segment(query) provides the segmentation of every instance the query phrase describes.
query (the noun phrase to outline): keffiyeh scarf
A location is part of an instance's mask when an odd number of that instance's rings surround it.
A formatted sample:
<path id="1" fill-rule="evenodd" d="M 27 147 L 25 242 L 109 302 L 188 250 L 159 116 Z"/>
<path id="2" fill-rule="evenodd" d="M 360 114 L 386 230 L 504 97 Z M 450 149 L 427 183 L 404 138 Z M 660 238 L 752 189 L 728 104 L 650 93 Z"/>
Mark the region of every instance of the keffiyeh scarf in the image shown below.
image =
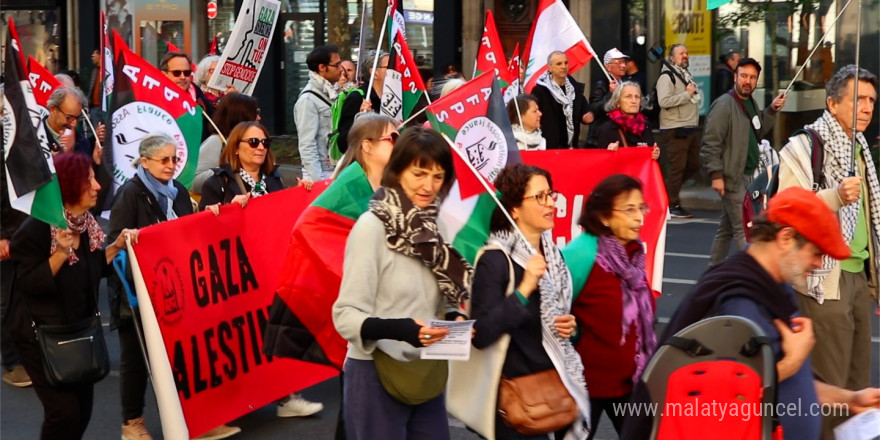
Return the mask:
<path id="1" fill-rule="evenodd" d="M 562 107 L 566 123 L 567 137 L 567 145 L 572 145 L 574 132 L 573 109 L 573 105 L 575 98 L 575 94 L 574 87 L 569 78 L 566 77 L 564 85 L 560 86 L 552 77 L 549 71 L 538 77 L 537 84 L 541 85 L 548 89 L 553 97 Z"/>
<path id="2" fill-rule="evenodd" d="M 331 83 L 315 72 L 309 70 L 308 74 L 310 81 L 314 87 L 323 92 L 328 98 L 330 102 L 334 102 L 338 95 L 335 84 Z"/>
<path id="3" fill-rule="evenodd" d="M 369 202 L 369 210 L 383 222 L 386 234 L 385 239 L 388 248 L 409 257 L 416 258 L 431 270 L 437 281 L 440 292 L 446 298 L 448 303 L 460 310 L 462 303 L 470 297 L 468 287 L 471 283 L 473 269 L 459 253 L 441 238 L 436 222 L 439 200 L 424 208 L 419 208 L 412 203 L 400 187 L 380 187 Z"/>
<path id="4" fill-rule="evenodd" d="M 580 411 L 580 416 L 565 435 L 565 439 L 583 439 L 588 435 L 590 423 L 590 407 L 582 361 L 569 339 L 562 338 L 555 330 L 555 317 L 570 314 L 573 292 L 571 276 L 560 251 L 553 243 L 551 231 L 545 231 L 540 240 L 546 264 L 546 273 L 539 279 L 538 286 L 541 300 L 540 309 L 542 325 L 542 345 L 559 373 L 562 380 L 570 394 L 577 403 Z M 532 253 L 531 248 L 519 234 L 507 230 L 491 233 L 487 244 L 498 246 L 517 264 L 524 268 Z"/>
<path id="5" fill-rule="evenodd" d="M 105 237 L 103 232 L 95 219 L 89 211 L 77 216 L 73 214 L 66 208 L 64 208 L 64 215 L 67 221 L 68 227 L 71 231 L 79 235 L 87 231 L 89 239 L 89 250 L 93 252 L 101 247 Z M 54 254 L 59 246 L 56 236 L 60 228 L 54 226 L 50 226 L 51 238 L 50 255 Z M 69 265 L 76 264 L 79 260 L 74 251 L 70 253 L 67 259 Z"/>
<path id="6" fill-rule="evenodd" d="M 265 177 L 260 173 L 260 181 L 256 182 L 250 175 L 247 171 L 242 168 L 239 170 L 239 174 L 242 179 L 251 189 L 250 195 L 255 198 L 268 194 L 268 192 L 265 181 Z"/>
<path id="7" fill-rule="evenodd" d="M 542 135 L 540 128 L 528 133 L 520 124 L 512 124 L 512 129 L 514 136 L 517 141 L 518 147 L 521 150 L 529 151 L 546 150 L 546 142 Z"/>

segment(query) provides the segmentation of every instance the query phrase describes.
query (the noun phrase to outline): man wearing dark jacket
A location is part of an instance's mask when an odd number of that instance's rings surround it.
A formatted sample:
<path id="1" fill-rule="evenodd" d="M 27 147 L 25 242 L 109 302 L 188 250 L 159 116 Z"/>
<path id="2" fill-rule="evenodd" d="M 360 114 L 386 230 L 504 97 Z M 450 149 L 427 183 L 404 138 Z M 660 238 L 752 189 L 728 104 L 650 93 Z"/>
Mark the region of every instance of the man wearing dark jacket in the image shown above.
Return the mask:
<path id="1" fill-rule="evenodd" d="M 542 122 L 541 127 L 543 136 L 546 140 L 547 149 L 561 149 L 577 147 L 581 124 L 588 124 L 593 122 L 593 114 L 590 110 L 589 103 L 584 96 L 585 85 L 576 81 L 569 74 L 568 59 L 564 52 L 554 51 L 548 57 L 548 71 L 541 75 L 531 93 L 537 97 L 539 108 L 542 114 Z"/>
<path id="2" fill-rule="evenodd" d="M 591 110 L 595 117 L 595 122 L 590 127 L 586 142 L 588 148 L 597 148 L 598 127 L 602 125 L 608 118 L 604 107 L 607 102 L 626 73 L 626 63 L 629 57 L 616 48 L 612 48 L 606 52 L 603 58 L 603 62 L 605 69 L 612 79 L 610 82 L 605 77 L 595 82 L 591 90 L 590 99 L 590 104 Z"/>
<path id="3" fill-rule="evenodd" d="M 792 288 L 806 284 L 808 274 L 821 266 L 823 253 L 840 260 L 847 258 L 851 251 L 841 237 L 836 216 L 818 196 L 803 188 L 791 188 L 779 192 L 770 202 L 765 217 L 755 221 L 752 231 L 752 244 L 745 250 L 708 270 L 676 311 L 659 340 L 667 341 L 680 330 L 707 317 L 718 315 L 732 315 L 747 318 L 760 327 L 769 339 L 776 362 L 777 388 L 777 413 L 786 438 L 818 439 L 821 428 L 821 412 L 818 405 L 845 404 L 849 414 L 880 405 L 880 389 L 868 388 L 858 391 L 850 391 L 814 380 L 811 371 L 810 352 L 814 343 L 812 321 L 799 315 Z M 652 419 L 635 416 L 625 424 L 622 439 L 647 439 Z M 649 398 L 641 382 L 632 399 L 636 402 L 645 402 Z M 802 411 L 790 411 L 790 407 L 801 407 Z"/>

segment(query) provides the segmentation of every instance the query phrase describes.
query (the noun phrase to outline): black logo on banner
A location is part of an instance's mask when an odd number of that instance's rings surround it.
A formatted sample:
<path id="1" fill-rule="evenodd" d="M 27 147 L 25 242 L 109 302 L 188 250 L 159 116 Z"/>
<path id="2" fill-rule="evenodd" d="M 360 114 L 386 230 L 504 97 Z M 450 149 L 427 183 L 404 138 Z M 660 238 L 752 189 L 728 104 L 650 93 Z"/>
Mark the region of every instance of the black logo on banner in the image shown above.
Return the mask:
<path id="1" fill-rule="evenodd" d="M 165 325 L 173 326 L 179 323 L 183 315 L 184 305 L 184 289 L 181 275 L 178 269 L 169 258 L 165 257 L 159 260 L 155 267 L 153 285 L 150 290 L 152 294 L 154 311 L 158 319 L 162 320 Z"/>

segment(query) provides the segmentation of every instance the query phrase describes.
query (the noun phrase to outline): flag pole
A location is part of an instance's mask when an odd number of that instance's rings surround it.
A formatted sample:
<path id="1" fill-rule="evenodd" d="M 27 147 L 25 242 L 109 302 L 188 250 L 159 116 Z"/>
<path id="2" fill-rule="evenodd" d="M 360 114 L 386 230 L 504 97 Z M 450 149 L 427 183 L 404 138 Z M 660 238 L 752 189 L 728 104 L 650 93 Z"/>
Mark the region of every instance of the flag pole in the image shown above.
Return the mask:
<path id="1" fill-rule="evenodd" d="M 819 48 L 830 33 L 832 29 L 836 27 L 837 22 L 853 0 L 848 0 L 847 2 L 840 11 L 832 23 L 828 26 L 826 31 L 806 58 L 804 62 L 792 78 L 790 83 L 783 93 L 786 96 L 793 86 L 795 81 L 802 72 L 811 58 L 818 48 Z"/>
<path id="2" fill-rule="evenodd" d="M 368 5 L 366 1 L 361 2 L 363 8 L 362 10 L 360 30 L 359 38 L 358 55 L 358 60 L 355 73 L 356 77 L 354 80 L 359 86 L 361 85 L 360 80 L 361 70 L 361 66 L 364 55 L 365 40 L 364 36 L 366 32 L 366 14 L 368 7 Z"/>
<path id="3" fill-rule="evenodd" d="M 369 100 L 371 96 L 372 87 L 376 72 L 379 60 L 379 55 L 381 51 L 382 43 L 385 33 L 387 26 L 388 18 L 390 14 L 390 8 L 386 6 L 386 12 L 383 20 L 383 24 L 381 28 L 376 51 L 374 57 L 373 65 L 367 90 L 366 94 L 365 99 Z"/>
<path id="4" fill-rule="evenodd" d="M 399 127 L 403 127 L 404 126 L 426 111 L 427 110 L 427 106 L 421 109 L 417 112 L 413 114 L 406 120 L 402 122 L 399 126 Z M 430 99 L 429 102 L 430 104 Z"/>
<path id="5" fill-rule="evenodd" d="M 532 254 L 536 254 L 537 252 L 525 237 L 521 230 L 500 201 L 495 193 L 495 190 L 490 187 L 483 176 L 477 171 L 466 157 L 456 148 L 454 144 L 446 134 L 438 131 L 447 142 L 452 151 L 466 164 L 470 171 L 475 174 L 483 187 L 487 192 L 500 210 L 508 220 L 515 231 L 527 246 Z"/>
<path id="6" fill-rule="evenodd" d="M 207 114 L 203 109 L 202 113 L 204 117 L 211 125 L 216 131 L 218 135 L 221 139 L 224 145 L 228 142 L 224 135 L 219 129 L 212 119 Z"/>
<path id="7" fill-rule="evenodd" d="M 855 176 L 857 168 L 856 146 L 857 138 L 857 119 L 859 104 L 858 93 L 860 78 L 859 73 L 861 30 L 861 23 L 862 19 L 861 15 L 862 9 L 861 4 L 861 0 L 858 0 L 857 20 L 856 39 L 855 62 L 855 75 L 853 79 L 853 116 L 851 128 L 852 130 L 852 159 L 850 165 L 851 166 L 849 176 Z"/>
<path id="8" fill-rule="evenodd" d="M 523 128 L 523 131 L 525 131 L 522 124 L 522 120 L 521 113 L 518 102 L 519 93 L 513 98 L 514 104 L 519 122 L 520 127 Z"/>
<path id="9" fill-rule="evenodd" d="M 83 118 L 90 129 L 95 138 L 96 146 L 99 148 L 103 148 L 97 134 L 96 130 L 91 121 L 88 114 L 85 109 L 81 109 L 81 112 L 83 116 Z"/>

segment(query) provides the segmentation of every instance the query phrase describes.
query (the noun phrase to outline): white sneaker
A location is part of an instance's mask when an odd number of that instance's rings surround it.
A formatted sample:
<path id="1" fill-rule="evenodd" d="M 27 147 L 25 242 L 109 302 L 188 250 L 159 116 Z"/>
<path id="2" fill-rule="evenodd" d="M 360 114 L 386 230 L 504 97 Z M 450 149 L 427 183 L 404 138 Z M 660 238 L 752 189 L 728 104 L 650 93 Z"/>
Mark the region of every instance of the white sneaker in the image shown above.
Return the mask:
<path id="1" fill-rule="evenodd" d="M 278 403 L 277 408 L 277 417 L 306 417 L 317 413 L 323 410 L 324 406 L 322 403 L 309 401 L 297 394 L 291 394 L 286 402 Z"/>

